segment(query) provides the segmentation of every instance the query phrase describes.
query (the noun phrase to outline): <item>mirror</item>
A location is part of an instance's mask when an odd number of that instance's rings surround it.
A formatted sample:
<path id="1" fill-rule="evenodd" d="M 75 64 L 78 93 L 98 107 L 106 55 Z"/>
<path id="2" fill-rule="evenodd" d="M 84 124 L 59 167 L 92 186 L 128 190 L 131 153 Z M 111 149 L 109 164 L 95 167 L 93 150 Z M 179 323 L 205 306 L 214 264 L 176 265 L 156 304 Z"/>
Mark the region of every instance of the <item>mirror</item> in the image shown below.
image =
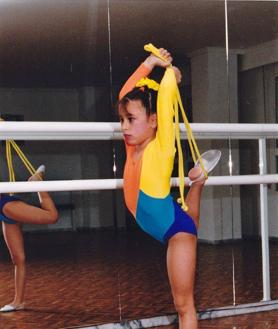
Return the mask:
<path id="1" fill-rule="evenodd" d="M 228 68 L 226 54 L 225 1 L 179 1 L 115 0 L 51 1 L 11 0 L 0 2 L 0 114 L 8 120 L 30 121 L 117 122 L 116 104 L 121 86 L 146 56 L 142 46 L 150 42 L 157 46 L 169 49 L 174 57 L 174 62 L 182 71 L 183 79 L 180 85 L 180 92 L 190 123 L 277 123 L 277 41 L 277 16 L 278 4 L 273 1 L 228 1 Z M 26 292 L 27 311 L 7 317 L 0 313 L 0 319 L 7 327 L 16 322 L 20 328 L 28 327 L 28 309 L 35 324 L 42 321 L 51 329 L 54 324 L 66 327 L 93 325 L 157 317 L 175 313 L 165 263 L 166 247 L 148 236 L 140 230 L 124 205 L 122 190 L 56 192 L 52 194 L 60 213 L 58 224 L 44 226 L 24 225 L 24 235 L 28 269 L 28 288 Z M 261 254 L 258 192 L 258 185 L 234 186 L 206 186 L 202 197 L 195 290 L 196 308 L 200 310 L 257 302 L 262 299 Z M 46 164 L 46 180 L 97 179 L 122 178 L 125 159 L 125 148 L 122 140 L 42 141 L 18 141 L 19 146 L 34 165 Z M 219 149 L 222 153 L 221 161 L 211 175 L 215 176 L 258 174 L 258 141 L 220 138 L 197 139 L 200 151 Z M 0 277 L 7 282 L 0 293 L 0 303 L 4 304 L 12 300 L 12 266 L 2 238 Z M 277 238 L 276 211 L 276 185 L 268 186 L 270 238 Z M 276 141 L 267 140 L 267 156 L 270 173 L 277 173 Z M 277 299 L 278 291 L 273 279 L 277 276 L 273 259 L 278 247 L 270 241 L 271 297 Z M 15 155 L 14 166 L 18 180 L 25 181 L 29 174 Z M 186 172 L 193 166 L 187 141 L 183 141 Z M 21 194 L 22 199 L 38 205 L 36 194 Z M 3 180 L 9 180 L 3 155 L 0 159 Z M 160 80 L 164 70 L 156 69 L 154 79 Z M 173 187 L 173 196 L 179 195 L 177 189 Z M 176 162 L 173 176 L 178 176 Z"/>
<path id="2" fill-rule="evenodd" d="M 238 109 L 238 123 L 277 123 L 275 113 L 275 78 L 277 74 L 277 3 L 273 2 L 232 1 L 228 3 L 229 37 L 230 53 L 238 53 L 238 93 L 237 97 Z M 234 247 L 235 263 L 235 304 L 245 304 L 266 300 L 266 295 L 263 289 L 262 264 L 261 224 L 260 205 L 260 185 L 242 185 L 239 190 L 241 214 L 241 238 Z M 275 203 L 276 195 L 275 184 L 271 184 L 266 187 L 268 198 L 268 218 L 270 262 L 270 295 L 271 299 L 277 299 L 277 288 L 275 284 L 274 254 L 275 246 L 273 238 L 277 237 Z M 259 146 L 259 140 L 240 140 L 238 144 L 238 154 L 240 161 L 237 165 L 237 170 L 241 175 L 259 174 L 260 169 Z M 276 141 L 269 138 L 266 142 L 267 147 L 266 154 L 267 167 L 265 173 L 276 173 L 275 157 Z M 240 30 L 244 16 L 244 31 Z"/>

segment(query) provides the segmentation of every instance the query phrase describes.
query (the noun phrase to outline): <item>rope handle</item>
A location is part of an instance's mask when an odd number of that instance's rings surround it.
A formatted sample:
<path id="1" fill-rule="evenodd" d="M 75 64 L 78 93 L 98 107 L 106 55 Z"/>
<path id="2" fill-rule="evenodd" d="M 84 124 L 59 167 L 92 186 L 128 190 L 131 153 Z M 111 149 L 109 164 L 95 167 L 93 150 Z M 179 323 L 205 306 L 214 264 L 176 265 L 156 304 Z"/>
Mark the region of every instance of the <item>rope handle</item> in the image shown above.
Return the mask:
<path id="1" fill-rule="evenodd" d="M 167 62 L 167 61 L 160 53 L 159 49 L 156 47 L 151 43 L 144 45 L 144 50 L 151 53 L 155 56 L 159 58 L 165 62 Z"/>

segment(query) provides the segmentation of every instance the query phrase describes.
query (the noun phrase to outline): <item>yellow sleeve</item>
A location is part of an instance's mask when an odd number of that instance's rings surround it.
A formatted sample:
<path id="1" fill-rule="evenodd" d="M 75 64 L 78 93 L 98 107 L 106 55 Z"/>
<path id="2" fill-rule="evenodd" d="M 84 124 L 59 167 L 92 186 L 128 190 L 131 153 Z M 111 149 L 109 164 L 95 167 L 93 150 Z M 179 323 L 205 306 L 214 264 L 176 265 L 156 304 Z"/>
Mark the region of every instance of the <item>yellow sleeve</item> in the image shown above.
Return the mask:
<path id="1" fill-rule="evenodd" d="M 173 69 L 171 67 L 167 68 L 161 81 L 160 86 L 158 91 L 157 102 L 157 119 L 158 125 L 156 138 L 158 143 L 160 144 L 161 149 L 166 156 L 172 156 L 175 152 L 175 133 L 173 120 L 174 116 L 174 103 L 177 102 L 176 92 L 177 90 L 177 84 L 175 74 Z"/>
<path id="2" fill-rule="evenodd" d="M 170 180 L 173 168 L 175 153 L 175 130 L 173 121 L 174 113 L 174 105 L 177 100 L 176 94 L 177 90 L 177 85 L 175 75 L 172 68 L 167 68 L 159 86 L 157 101 L 157 118 L 158 124 L 156 138 L 148 144 L 144 151 L 142 164 L 140 184 L 140 189 L 147 195 L 157 198 L 164 198 L 170 193 Z"/>

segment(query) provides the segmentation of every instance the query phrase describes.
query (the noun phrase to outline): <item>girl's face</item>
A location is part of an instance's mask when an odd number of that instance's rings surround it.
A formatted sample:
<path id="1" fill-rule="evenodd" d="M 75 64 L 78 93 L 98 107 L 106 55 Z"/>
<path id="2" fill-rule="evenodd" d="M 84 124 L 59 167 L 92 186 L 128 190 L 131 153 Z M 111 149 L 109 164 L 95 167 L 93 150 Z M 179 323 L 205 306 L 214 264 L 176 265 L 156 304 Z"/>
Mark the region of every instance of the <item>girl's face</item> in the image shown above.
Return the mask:
<path id="1" fill-rule="evenodd" d="M 130 100 L 127 104 L 125 109 L 120 108 L 119 111 L 121 126 L 125 141 L 129 145 L 143 145 L 149 142 L 155 137 L 157 125 L 156 114 L 147 115 L 146 110 L 143 106 L 141 100 Z"/>

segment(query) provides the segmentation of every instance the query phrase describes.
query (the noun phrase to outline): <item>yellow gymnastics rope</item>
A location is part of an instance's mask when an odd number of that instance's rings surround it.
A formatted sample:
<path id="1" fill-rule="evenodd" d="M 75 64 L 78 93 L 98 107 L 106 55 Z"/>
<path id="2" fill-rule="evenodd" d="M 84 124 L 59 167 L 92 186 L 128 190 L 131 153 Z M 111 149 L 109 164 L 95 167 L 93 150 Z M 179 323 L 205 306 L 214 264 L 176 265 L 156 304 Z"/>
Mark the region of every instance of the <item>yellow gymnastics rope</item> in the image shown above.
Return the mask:
<path id="1" fill-rule="evenodd" d="M 205 178 L 207 178 L 207 173 L 204 168 L 204 166 L 197 144 L 193 135 L 192 130 L 189 123 L 187 118 L 185 112 L 181 99 L 178 87 L 176 84 L 176 96 L 173 101 L 174 115 L 175 131 L 175 135 L 178 151 L 178 163 L 179 183 L 180 197 L 177 201 L 182 204 L 182 209 L 186 211 L 188 208 L 184 200 L 184 187 L 185 183 L 184 172 L 183 155 L 181 145 L 180 137 L 179 116 L 179 109 L 180 109 L 185 126 L 189 145 L 194 163 L 195 165 L 198 159 L 199 160 L 201 168 L 204 174 Z M 145 44 L 144 49 L 164 61 L 166 61 L 160 53 L 159 49 L 150 43 L 146 45 Z M 146 85 L 151 89 L 158 90 L 157 84 L 159 86 L 155 81 L 145 78 Z M 140 81 L 137 86 L 143 85 L 144 81 Z M 153 85 L 156 88 L 152 88 Z"/>
<path id="2" fill-rule="evenodd" d="M 14 182 L 15 180 L 15 176 L 12 159 L 12 150 L 11 145 L 20 158 L 27 169 L 31 175 L 34 175 L 36 171 L 35 169 L 14 140 L 6 140 L 6 155 L 7 163 L 9 174 L 9 180 L 10 182 Z M 0 121 L 4 121 L 1 117 L 0 120 Z"/>

